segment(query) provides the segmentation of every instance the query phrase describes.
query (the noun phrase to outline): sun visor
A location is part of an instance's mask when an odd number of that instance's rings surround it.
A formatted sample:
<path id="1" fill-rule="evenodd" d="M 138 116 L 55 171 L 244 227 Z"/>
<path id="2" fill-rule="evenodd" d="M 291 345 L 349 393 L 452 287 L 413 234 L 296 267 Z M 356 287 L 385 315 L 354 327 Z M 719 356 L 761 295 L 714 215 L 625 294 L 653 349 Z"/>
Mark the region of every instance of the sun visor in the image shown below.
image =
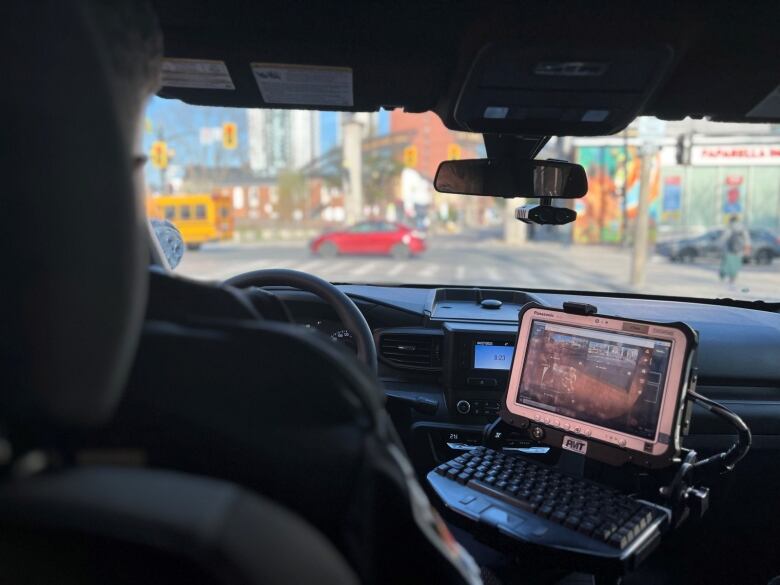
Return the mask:
<path id="1" fill-rule="evenodd" d="M 486 47 L 478 54 L 466 78 L 455 107 L 454 119 L 470 131 L 485 133 L 505 133 L 531 135 L 573 135 L 582 136 L 611 134 L 622 130 L 635 118 L 667 72 L 674 56 L 666 44 L 651 48 L 633 49 L 629 48 L 527 47 L 514 44 L 494 44 Z"/>

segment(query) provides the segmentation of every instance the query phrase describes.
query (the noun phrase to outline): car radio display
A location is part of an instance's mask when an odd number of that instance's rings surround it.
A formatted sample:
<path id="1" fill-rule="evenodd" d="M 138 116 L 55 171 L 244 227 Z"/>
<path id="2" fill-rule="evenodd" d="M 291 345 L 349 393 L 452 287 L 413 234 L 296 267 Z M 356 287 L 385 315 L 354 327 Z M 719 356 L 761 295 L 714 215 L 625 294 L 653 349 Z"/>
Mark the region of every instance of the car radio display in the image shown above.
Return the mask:
<path id="1" fill-rule="evenodd" d="M 655 438 L 671 348 L 671 342 L 621 333 L 615 333 L 533 320 L 516 402 L 646 439 Z"/>
<path id="2" fill-rule="evenodd" d="M 511 366 L 514 350 L 514 346 L 509 342 L 476 341 L 474 347 L 474 369 L 499 370 L 509 370 Z"/>

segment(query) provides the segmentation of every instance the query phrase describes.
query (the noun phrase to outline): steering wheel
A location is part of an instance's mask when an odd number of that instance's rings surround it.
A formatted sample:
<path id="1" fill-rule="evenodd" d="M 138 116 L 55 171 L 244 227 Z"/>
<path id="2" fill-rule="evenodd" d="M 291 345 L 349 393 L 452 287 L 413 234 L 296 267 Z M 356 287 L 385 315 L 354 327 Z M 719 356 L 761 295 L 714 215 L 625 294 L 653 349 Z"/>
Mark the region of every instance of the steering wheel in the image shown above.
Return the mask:
<path id="1" fill-rule="evenodd" d="M 365 318 L 352 300 L 332 284 L 316 276 L 298 271 L 286 269 L 267 269 L 246 272 L 227 279 L 224 284 L 238 288 L 276 286 L 288 286 L 315 294 L 333 308 L 341 321 L 354 337 L 357 349 L 357 358 L 370 368 L 373 373 L 377 371 L 377 354 L 371 330 Z"/>

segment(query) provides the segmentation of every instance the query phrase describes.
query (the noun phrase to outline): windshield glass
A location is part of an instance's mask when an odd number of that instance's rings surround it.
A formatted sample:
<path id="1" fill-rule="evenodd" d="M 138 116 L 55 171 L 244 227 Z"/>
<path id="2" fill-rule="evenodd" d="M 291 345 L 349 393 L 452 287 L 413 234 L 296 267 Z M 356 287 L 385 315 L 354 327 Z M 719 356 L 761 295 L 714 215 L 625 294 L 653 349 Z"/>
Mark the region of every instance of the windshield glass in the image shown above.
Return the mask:
<path id="1" fill-rule="evenodd" d="M 181 231 L 187 249 L 176 271 L 193 278 L 215 280 L 262 268 L 289 268 L 312 273 L 334 282 L 482 286 L 641 293 L 676 296 L 780 300 L 780 127 L 764 124 L 724 124 L 687 120 L 669 123 L 642 117 L 619 135 L 594 138 L 553 138 L 539 156 L 579 162 L 588 173 L 589 193 L 582 199 L 557 203 L 577 210 L 578 220 L 566 226 L 525 225 L 514 219 L 514 209 L 527 201 L 437 193 L 431 186 L 439 161 L 486 157 L 482 135 L 449 131 L 434 113 L 410 114 L 398 110 L 359 114 L 294 110 L 256 110 L 194 106 L 155 97 L 147 110 L 144 144 L 150 160 L 146 170 L 148 215 L 159 222 L 170 221 Z M 648 221 L 647 254 L 633 245 L 642 216 Z"/>

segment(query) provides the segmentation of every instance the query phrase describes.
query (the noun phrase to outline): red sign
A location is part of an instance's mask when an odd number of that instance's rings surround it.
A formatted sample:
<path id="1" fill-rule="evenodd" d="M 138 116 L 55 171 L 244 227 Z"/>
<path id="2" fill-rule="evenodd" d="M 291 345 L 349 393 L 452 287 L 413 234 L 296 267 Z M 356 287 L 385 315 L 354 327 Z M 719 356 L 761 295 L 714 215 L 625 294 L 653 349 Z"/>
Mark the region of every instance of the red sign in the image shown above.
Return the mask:
<path id="1" fill-rule="evenodd" d="M 723 209 L 724 214 L 737 214 L 742 212 L 743 176 L 729 175 L 725 177 Z"/>

